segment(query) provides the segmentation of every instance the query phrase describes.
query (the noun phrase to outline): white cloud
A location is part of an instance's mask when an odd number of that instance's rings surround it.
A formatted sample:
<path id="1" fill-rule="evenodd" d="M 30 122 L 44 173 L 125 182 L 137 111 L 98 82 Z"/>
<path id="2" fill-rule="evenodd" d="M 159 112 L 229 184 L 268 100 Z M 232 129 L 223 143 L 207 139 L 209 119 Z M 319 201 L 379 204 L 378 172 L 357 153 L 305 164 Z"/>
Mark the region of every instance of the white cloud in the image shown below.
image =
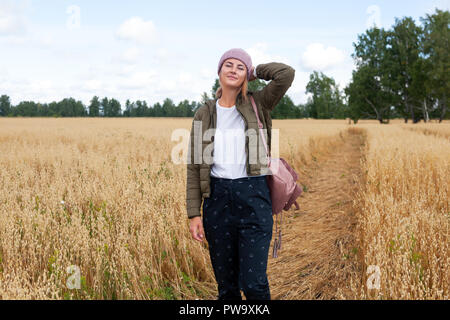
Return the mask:
<path id="1" fill-rule="evenodd" d="M 177 80 L 180 84 L 184 85 L 188 85 L 192 83 L 194 81 L 193 76 L 189 73 L 185 72 L 181 72 L 178 76 Z"/>
<path id="2" fill-rule="evenodd" d="M 28 21 L 26 17 L 25 11 L 29 5 L 29 1 L 22 1 L 2 0 L 0 3 L 0 35 L 14 35 L 23 34 L 27 32 L 28 26 Z"/>
<path id="3" fill-rule="evenodd" d="M 126 76 L 137 70 L 140 63 L 142 62 L 140 58 L 143 56 L 143 51 L 138 47 L 134 46 L 126 49 L 122 52 L 114 55 L 110 58 L 110 62 L 109 71 L 111 71 L 116 75 L 122 76 Z M 109 72 L 106 70 L 101 70 L 102 73 Z"/>
<path id="4" fill-rule="evenodd" d="M 176 89 L 177 87 L 176 81 L 168 79 L 164 79 L 158 83 L 158 85 L 155 91 L 157 93 L 164 93 L 167 91 L 172 91 Z"/>
<path id="5" fill-rule="evenodd" d="M 148 71 L 140 71 L 134 72 L 129 75 L 125 77 L 120 78 L 117 86 L 119 90 L 128 89 L 148 89 L 155 85 L 157 81 L 157 77 L 158 73 L 152 69 Z"/>
<path id="6" fill-rule="evenodd" d="M 3 89 L 5 85 L 9 78 L 9 72 L 7 68 L 6 70 L 6 67 L 0 65 L 0 85 Z M 4 93 L 0 92 L 0 96 L 1 95 Z"/>
<path id="7" fill-rule="evenodd" d="M 50 48 L 54 46 L 55 42 L 54 38 L 50 35 L 46 34 L 37 34 L 34 30 L 26 34 L 20 35 L 6 35 L 0 36 L 0 44 L 11 45 L 24 46 L 31 45 L 36 47 L 45 48 Z"/>
<path id="8" fill-rule="evenodd" d="M 135 62 L 137 59 L 141 54 L 141 50 L 137 47 L 131 47 L 127 49 L 123 53 L 121 57 L 122 59 L 123 60 L 127 62 Z"/>
<path id="9" fill-rule="evenodd" d="M 8 79 L 2 84 L 2 88 L 7 95 L 11 97 L 11 102 L 14 106 L 22 101 L 29 101 L 42 102 L 40 103 L 55 101 L 71 96 L 77 99 L 79 98 L 73 95 L 71 91 L 67 90 L 68 88 L 65 84 L 46 79 L 33 81 L 30 81 L 24 78 L 17 77 L 13 79 Z"/>
<path id="10" fill-rule="evenodd" d="M 54 39 L 52 35 L 48 34 L 44 34 L 37 37 L 37 43 L 45 47 L 49 47 L 53 45 L 54 43 Z"/>
<path id="11" fill-rule="evenodd" d="M 26 43 L 27 41 L 28 40 L 24 37 L 22 36 L 8 35 L 6 36 L 0 36 L 0 42 L 1 44 L 10 45 L 21 45 Z"/>
<path id="12" fill-rule="evenodd" d="M 89 92 L 97 91 L 102 88 L 103 84 L 103 82 L 99 80 L 95 79 L 91 79 L 93 80 L 89 80 L 84 83 L 83 88 L 84 89 Z"/>
<path id="13" fill-rule="evenodd" d="M 354 68 L 353 60 L 349 57 L 345 57 L 343 61 L 338 65 L 324 72 L 325 75 L 334 79 L 339 88 L 342 94 L 344 88 L 346 87 L 351 80 L 352 75 L 352 71 L 355 67 Z M 309 78 L 312 72 L 301 70 L 297 70 L 295 75 L 295 79 L 292 86 L 289 91 L 289 96 L 297 103 L 306 103 L 308 98 L 311 95 L 306 93 L 306 87 L 309 81 Z M 319 71 L 324 71 L 322 70 L 316 70 Z"/>
<path id="14" fill-rule="evenodd" d="M 53 88 L 54 86 L 53 81 L 49 80 L 39 80 L 37 81 L 32 83 L 31 86 L 31 91 L 34 92 L 38 93 L 43 91 L 44 90 L 48 90 Z"/>
<path id="15" fill-rule="evenodd" d="M 158 40 L 156 29 L 152 21 L 145 21 L 139 17 L 132 17 L 120 25 L 116 33 L 116 35 L 119 39 L 128 40 L 143 44 L 155 44 Z"/>
<path id="16" fill-rule="evenodd" d="M 323 71 L 331 69 L 341 64 L 345 59 L 345 54 L 340 50 L 334 47 L 330 46 L 326 48 L 323 44 L 319 43 L 314 43 L 309 45 L 304 53 L 301 58 L 302 68 L 309 71 L 317 70 L 318 71 Z"/>
<path id="17" fill-rule="evenodd" d="M 280 62 L 285 63 L 290 65 L 289 59 L 286 59 L 288 58 L 282 56 L 274 55 L 267 53 L 268 48 L 268 44 L 266 43 L 257 43 L 257 44 L 250 48 L 244 49 L 251 57 L 253 66 L 257 66 L 259 64 L 273 62 Z"/>
<path id="18" fill-rule="evenodd" d="M 436 9 L 443 10 L 450 10 L 450 1 L 448 0 L 434 0 L 432 6 L 425 12 L 431 15 L 435 13 Z"/>
<path id="19" fill-rule="evenodd" d="M 41 30 L 38 31 L 34 28 L 37 26 L 32 25 L 28 18 L 27 13 L 28 10 L 31 6 L 31 1 L 29 0 L 12 1 L 8 0 L 0 0 L 0 43 L 8 45 L 30 45 L 48 48 L 54 44 L 53 36 L 48 32 Z"/>
<path id="20" fill-rule="evenodd" d="M 153 55 L 154 58 L 160 63 L 169 61 L 169 59 L 170 59 L 168 50 L 164 48 L 160 48 L 156 50 L 156 51 Z"/>
<path id="21" fill-rule="evenodd" d="M 8 70 L 5 66 L 1 65 L 0 66 L 0 76 L 4 76 L 8 74 Z"/>
<path id="22" fill-rule="evenodd" d="M 136 72 L 138 69 L 138 65 L 136 64 L 126 64 L 128 65 L 118 66 L 117 65 L 117 70 L 115 71 L 115 75 L 122 77 L 124 77 L 128 76 L 134 72 Z"/>
<path id="23" fill-rule="evenodd" d="M 156 65 L 169 65 L 174 68 L 184 67 L 188 59 L 192 58 L 194 56 L 191 54 L 186 54 L 185 52 L 179 51 L 179 46 L 175 45 L 175 49 L 169 50 L 165 48 L 159 48 L 152 52 L 151 57 Z"/>
<path id="24" fill-rule="evenodd" d="M 217 76 L 216 70 L 213 71 L 212 69 L 208 68 L 202 68 L 199 73 L 199 76 L 203 79 L 208 80 L 212 79 L 216 76 Z"/>

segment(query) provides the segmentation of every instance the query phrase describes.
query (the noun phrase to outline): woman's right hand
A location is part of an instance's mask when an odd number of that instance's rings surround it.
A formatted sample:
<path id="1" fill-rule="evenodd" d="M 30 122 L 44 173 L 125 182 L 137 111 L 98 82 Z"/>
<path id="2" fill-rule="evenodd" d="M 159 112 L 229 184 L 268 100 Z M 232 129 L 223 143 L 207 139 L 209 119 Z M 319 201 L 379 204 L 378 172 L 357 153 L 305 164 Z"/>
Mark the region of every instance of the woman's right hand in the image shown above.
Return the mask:
<path id="1" fill-rule="evenodd" d="M 204 231 L 202 221 L 200 216 L 198 216 L 190 219 L 190 232 L 193 238 L 198 241 L 202 242 L 204 238 Z"/>
<path id="2" fill-rule="evenodd" d="M 251 71 L 250 79 L 248 80 L 249 82 L 253 81 L 257 79 L 254 75 L 254 72 L 255 66 L 252 66 Z"/>

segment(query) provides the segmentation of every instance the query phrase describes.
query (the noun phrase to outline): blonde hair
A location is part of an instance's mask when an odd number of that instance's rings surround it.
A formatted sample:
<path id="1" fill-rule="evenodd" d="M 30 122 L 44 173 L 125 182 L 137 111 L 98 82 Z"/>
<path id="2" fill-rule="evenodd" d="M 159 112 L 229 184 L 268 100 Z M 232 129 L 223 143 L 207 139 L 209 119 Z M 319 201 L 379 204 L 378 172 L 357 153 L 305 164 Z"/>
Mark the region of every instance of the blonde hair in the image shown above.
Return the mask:
<path id="1" fill-rule="evenodd" d="M 247 94 L 248 90 L 248 81 L 246 76 L 241 87 L 240 93 L 243 100 L 246 104 L 248 102 L 248 98 Z M 219 87 L 216 91 L 215 95 L 217 99 L 221 97 L 223 89 L 220 85 Z M 220 82 L 220 76 L 219 78 L 219 84 Z"/>

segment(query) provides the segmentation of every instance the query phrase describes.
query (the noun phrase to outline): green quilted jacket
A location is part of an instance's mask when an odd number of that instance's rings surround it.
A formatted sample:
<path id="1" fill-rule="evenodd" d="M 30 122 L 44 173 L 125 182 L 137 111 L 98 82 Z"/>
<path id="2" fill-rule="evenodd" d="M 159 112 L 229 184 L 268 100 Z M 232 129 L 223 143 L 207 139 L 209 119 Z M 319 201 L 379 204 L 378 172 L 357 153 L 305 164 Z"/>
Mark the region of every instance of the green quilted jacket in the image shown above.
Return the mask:
<path id="1" fill-rule="evenodd" d="M 245 145 L 247 156 L 246 164 L 248 176 L 256 176 L 267 173 L 267 163 L 265 155 L 265 150 L 259 135 L 257 119 L 250 101 L 250 94 L 254 99 L 257 107 L 260 120 L 263 124 L 264 132 L 270 153 L 272 120 L 270 114 L 292 84 L 295 74 L 295 70 L 286 64 L 275 62 L 257 65 L 256 70 L 257 78 L 271 82 L 261 90 L 253 92 L 248 91 L 248 101 L 244 102 L 241 92 L 236 98 L 236 108 L 244 120 L 247 134 Z M 200 210 L 203 198 L 210 198 L 210 175 L 212 163 L 204 155 L 208 154 L 213 156 L 214 132 L 217 123 L 216 104 L 217 99 L 210 99 L 196 111 L 192 124 L 189 145 L 187 163 L 186 198 L 187 214 L 189 219 L 201 215 Z M 253 154 L 259 160 L 255 161 L 248 156 Z"/>

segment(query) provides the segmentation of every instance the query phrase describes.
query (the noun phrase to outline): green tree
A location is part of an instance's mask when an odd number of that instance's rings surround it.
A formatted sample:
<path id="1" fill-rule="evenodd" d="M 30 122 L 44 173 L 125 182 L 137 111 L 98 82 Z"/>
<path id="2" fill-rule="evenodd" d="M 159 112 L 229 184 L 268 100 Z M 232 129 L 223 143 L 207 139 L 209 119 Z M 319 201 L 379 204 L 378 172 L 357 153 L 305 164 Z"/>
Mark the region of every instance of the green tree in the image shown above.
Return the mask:
<path id="1" fill-rule="evenodd" d="M 210 100 L 210 99 L 207 93 L 205 92 L 204 91 L 201 97 L 201 102 L 202 106 L 204 104 L 209 100 Z"/>
<path id="2" fill-rule="evenodd" d="M 416 110 L 421 113 L 424 122 L 428 122 L 433 114 L 438 109 L 434 107 L 436 104 L 436 99 L 433 97 L 431 85 L 428 77 L 431 75 L 431 70 L 432 68 L 430 60 L 419 56 L 412 69 L 411 94 L 412 101 L 414 101 Z M 416 115 L 416 123 L 418 119 Z"/>
<path id="3" fill-rule="evenodd" d="M 125 105 L 125 109 L 123 113 L 124 118 L 125 117 L 129 117 L 131 116 L 132 104 L 129 99 L 127 99 Z"/>
<path id="4" fill-rule="evenodd" d="M 109 116 L 110 112 L 109 101 L 107 97 L 104 97 L 101 102 L 100 107 L 100 114 L 101 116 L 105 117 Z"/>
<path id="5" fill-rule="evenodd" d="M 74 98 L 70 97 L 71 98 L 66 98 L 59 102 L 58 105 L 60 111 L 60 115 L 63 117 L 79 117 L 86 116 L 87 112 L 82 102 L 80 101 L 75 100 Z"/>
<path id="6" fill-rule="evenodd" d="M 176 115 L 175 105 L 171 99 L 170 98 L 166 98 L 163 102 L 163 105 L 162 105 L 164 116 L 169 117 L 175 117 Z"/>
<path id="7" fill-rule="evenodd" d="M 425 18 L 420 18 L 424 25 L 423 53 L 428 60 L 429 58 L 431 69 L 427 81 L 432 95 L 435 96 L 438 102 L 440 110 L 439 121 L 442 122 L 446 115 L 448 103 L 450 87 L 450 83 L 449 79 L 450 69 L 449 42 L 450 35 L 449 31 L 450 17 L 450 12 L 437 9 L 433 15 L 426 14 Z"/>
<path id="8" fill-rule="evenodd" d="M 2 95 L 1 97 L 0 95 L 0 116 L 6 116 L 11 113 L 11 108 L 10 97 L 6 95 Z"/>
<path id="9" fill-rule="evenodd" d="M 217 90 L 220 86 L 219 78 L 217 78 L 216 77 L 215 82 L 211 90 L 211 97 L 214 98 L 215 98 L 215 95 Z"/>
<path id="10" fill-rule="evenodd" d="M 357 73 L 353 72 L 352 86 L 346 90 L 348 93 L 359 95 L 352 100 L 352 105 L 351 109 L 358 106 L 362 109 L 360 115 L 366 113 L 369 118 L 374 117 L 381 123 L 388 123 L 390 118 L 391 109 L 396 103 L 397 96 L 392 88 L 391 70 L 393 63 L 392 55 L 387 53 L 389 33 L 382 28 L 373 27 L 361 35 L 358 35 L 358 41 L 354 43 L 355 51 L 352 55 L 357 65 Z M 363 104 L 367 104 L 369 108 L 363 107 Z M 357 90 L 365 90 L 363 93 Z M 349 110 L 354 113 L 355 110 Z"/>
<path id="11" fill-rule="evenodd" d="M 121 116 L 121 105 L 119 101 L 113 98 L 109 101 L 109 112 L 110 112 L 108 116 L 113 117 L 117 117 Z"/>
<path id="12" fill-rule="evenodd" d="M 298 109 L 288 95 L 284 95 L 280 100 L 280 101 L 271 113 L 271 117 L 274 119 L 290 119 L 299 117 L 299 113 Z"/>
<path id="13" fill-rule="evenodd" d="M 383 91 L 380 87 L 380 82 L 376 70 L 368 65 L 365 65 L 354 71 L 353 72 L 351 81 L 345 90 L 348 98 L 349 112 L 350 118 L 354 120 L 355 124 L 360 118 L 376 119 L 381 123 L 388 123 L 390 116 L 391 107 L 389 98 L 383 95 Z"/>
<path id="14" fill-rule="evenodd" d="M 156 117 L 162 117 L 163 115 L 163 109 L 160 103 L 158 102 L 154 104 L 153 109 L 153 116 Z"/>
<path id="15" fill-rule="evenodd" d="M 91 99 L 89 107 L 89 116 L 92 117 L 97 117 L 99 116 L 100 106 L 99 96 L 95 96 Z"/>
<path id="16" fill-rule="evenodd" d="M 327 76 L 321 72 L 314 71 L 310 76 L 310 79 L 306 87 L 306 92 L 312 94 L 312 99 L 308 106 L 310 108 L 309 113 L 311 117 L 319 119 L 328 119 L 342 117 L 343 112 L 345 112 L 340 91 L 333 78 Z"/>
<path id="17" fill-rule="evenodd" d="M 248 90 L 253 91 L 251 92 L 258 91 L 259 91 L 263 89 L 267 84 L 267 82 L 261 79 L 256 79 L 248 83 Z"/>
<path id="18" fill-rule="evenodd" d="M 414 78 L 417 74 L 416 71 L 420 50 L 420 36 L 422 32 L 421 28 L 415 25 L 414 20 L 410 17 L 406 17 L 400 20 L 396 18 L 392 31 L 388 32 L 386 56 L 390 58 L 385 60 L 389 67 L 389 73 L 385 80 L 386 85 L 393 90 L 395 96 L 394 101 L 402 106 L 398 108 L 405 120 L 405 124 L 408 120 L 409 115 L 413 122 L 417 122 L 415 108 L 418 102 L 414 100 L 419 98 L 412 85 Z"/>
<path id="19" fill-rule="evenodd" d="M 14 116 L 34 117 L 37 116 L 37 105 L 35 102 L 31 101 L 21 101 L 14 109 Z"/>

